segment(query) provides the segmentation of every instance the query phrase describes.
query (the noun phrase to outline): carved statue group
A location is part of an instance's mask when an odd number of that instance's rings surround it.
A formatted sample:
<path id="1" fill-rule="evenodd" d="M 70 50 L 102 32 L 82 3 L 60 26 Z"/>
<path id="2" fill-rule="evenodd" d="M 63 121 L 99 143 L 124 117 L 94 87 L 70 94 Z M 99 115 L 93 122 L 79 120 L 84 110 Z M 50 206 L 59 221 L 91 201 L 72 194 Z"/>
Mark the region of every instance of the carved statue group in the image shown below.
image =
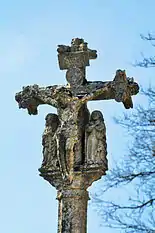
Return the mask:
<path id="1" fill-rule="evenodd" d="M 99 167 L 107 170 L 107 155 L 106 134 L 106 130 L 102 113 L 99 111 L 93 111 L 88 122 L 85 126 L 82 137 L 84 138 L 82 146 L 82 156 L 81 160 L 79 160 L 77 165 L 76 160 L 73 154 L 71 158 L 67 158 L 67 151 L 70 147 L 71 142 L 69 141 L 71 137 L 68 137 L 69 140 L 67 141 L 64 136 L 62 130 L 60 135 L 60 130 L 62 127 L 58 115 L 51 113 L 46 116 L 45 121 L 46 121 L 45 128 L 42 138 L 43 152 L 43 160 L 41 169 L 47 171 L 59 172 L 60 170 L 64 175 L 68 175 L 71 169 L 80 169 L 85 167 L 88 169 L 89 167 L 93 168 Z M 71 161 L 68 160 L 72 159 L 72 166 L 70 165 Z M 78 143 L 82 144 L 79 141 Z M 75 150 L 74 153 L 76 155 Z"/>

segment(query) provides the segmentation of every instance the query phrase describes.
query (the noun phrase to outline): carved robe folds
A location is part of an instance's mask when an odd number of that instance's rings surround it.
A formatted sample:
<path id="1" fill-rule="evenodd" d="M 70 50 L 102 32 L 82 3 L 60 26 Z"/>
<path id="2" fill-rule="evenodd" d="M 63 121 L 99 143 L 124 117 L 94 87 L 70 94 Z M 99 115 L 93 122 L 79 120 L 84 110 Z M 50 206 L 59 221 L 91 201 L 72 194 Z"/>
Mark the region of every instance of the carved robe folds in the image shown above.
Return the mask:
<path id="1" fill-rule="evenodd" d="M 90 117 L 90 121 L 89 122 L 86 126 L 85 141 L 85 145 L 86 163 L 87 165 L 93 167 L 102 166 L 106 171 L 107 169 L 107 159 L 106 157 L 107 153 L 106 134 L 106 130 L 102 113 L 99 111 L 93 111 Z"/>
<path id="2" fill-rule="evenodd" d="M 43 160 L 41 169 L 45 169 L 46 170 L 51 169 L 55 171 L 59 169 L 58 165 L 57 150 L 57 144 L 56 140 L 55 133 L 57 129 L 59 124 L 59 120 L 57 115 L 51 113 L 47 115 L 45 119 L 46 121 L 46 126 L 42 137 L 43 153 Z"/>

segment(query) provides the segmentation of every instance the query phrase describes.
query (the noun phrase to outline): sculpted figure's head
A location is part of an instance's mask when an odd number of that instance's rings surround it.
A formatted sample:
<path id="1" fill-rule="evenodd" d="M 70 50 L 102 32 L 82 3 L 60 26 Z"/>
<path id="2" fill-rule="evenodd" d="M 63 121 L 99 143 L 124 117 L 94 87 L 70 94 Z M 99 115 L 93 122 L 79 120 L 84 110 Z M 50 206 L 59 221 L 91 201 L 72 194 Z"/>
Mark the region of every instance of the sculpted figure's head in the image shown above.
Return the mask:
<path id="1" fill-rule="evenodd" d="M 57 115 L 52 113 L 48 113 L 50 114 L 47 114 L 46 118 L 45 116 L 46 126 L 51 126 L 53 131 L 55 132 L 57 130 L 59 123 L 59 119 Z"/>
<path id="2" fill-rule="evenodd" d="M 102 113 L 99 111 L 96 110 L 92 112 L 91 117 L 91 121 L 95 121 L 99 120 L 100 121 L 104 121 Z"/>
<path id="3" fill-rule="evenodd" d="M 113 80 L 122 82 L 124 81 L 125 83 L 127 80 L 126 74 L 125 70 L 120 70 L 119 68 L 116 72 L 115 79 Z"/>

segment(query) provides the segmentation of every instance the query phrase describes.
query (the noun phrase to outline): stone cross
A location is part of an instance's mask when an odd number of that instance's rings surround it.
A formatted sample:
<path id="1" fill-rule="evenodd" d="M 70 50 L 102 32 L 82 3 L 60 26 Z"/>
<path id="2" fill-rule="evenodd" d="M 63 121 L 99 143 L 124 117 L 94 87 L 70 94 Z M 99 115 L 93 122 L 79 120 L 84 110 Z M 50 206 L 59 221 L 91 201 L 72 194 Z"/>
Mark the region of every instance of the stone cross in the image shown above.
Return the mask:
<path id="1" fill-rule="evenodd" d="M 96 110 L 90 114 L 87 105 L 88 101 L 115 99 L 118 102 L 122 102 L 126 109 L 132 108 L 133 105 L 131 96 L 137 94 L 139 90 L 139 86 L 132 78 L 128 78 L 124 70 L 117 70 L 113 81 L 87 81 L 86 74 L 86 66 L 88 66 L 91 59 L 97 59 L 97 51 L 88 48 L 87 43 L 82 39 L 77 38 L 72 39 L 71 46 L 61 45 L 57 46 L 59 66 L 61 70 L 67 70 L 66 77 L 68 83 L 64 86 L 60 85 L 56 85 L 44 87 L 40 87 L 37 85 L 23 87 L 22 91 L 16 94 L 15 98 L 19 105 L 19 108 L 27 109 L 29 114 L 35 115 L 38 114 L 37 107 L 42 104 L 47 104 L 57 109 L 57 114 L 51 113 L 47 114 L 45 128 L 42 136 L 43 156 L 43 161 L 39 171 L 41 176 L 58 190 L 57 198 L 59 202 L 58 221 L 58 233 L 87 233 L 87 203 L 89 199 L 87 188 L 95 181 L 101 178 L 105 173 L 108 168 L 106 140 L 106 130 L 103 116 L 101 112 Z"/>

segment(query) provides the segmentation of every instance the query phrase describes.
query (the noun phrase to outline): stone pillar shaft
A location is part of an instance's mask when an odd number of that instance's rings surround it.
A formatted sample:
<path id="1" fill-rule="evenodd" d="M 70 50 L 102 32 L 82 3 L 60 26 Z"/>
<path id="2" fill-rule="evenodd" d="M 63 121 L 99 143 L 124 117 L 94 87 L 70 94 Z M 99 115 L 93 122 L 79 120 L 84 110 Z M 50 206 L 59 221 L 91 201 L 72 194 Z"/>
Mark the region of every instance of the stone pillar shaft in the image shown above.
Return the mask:
<path id="1" fill-rule="evenodd" d="M 88 195 L 88 191 L 87 191 L 83 189 L 67 189 L 69 190 L 58 191 L 58 195 L 57 198 L 59 202 L 58 218 L 58 233 L 86 233 L 87 231 L 87 205 L 89 197 Z"/>

